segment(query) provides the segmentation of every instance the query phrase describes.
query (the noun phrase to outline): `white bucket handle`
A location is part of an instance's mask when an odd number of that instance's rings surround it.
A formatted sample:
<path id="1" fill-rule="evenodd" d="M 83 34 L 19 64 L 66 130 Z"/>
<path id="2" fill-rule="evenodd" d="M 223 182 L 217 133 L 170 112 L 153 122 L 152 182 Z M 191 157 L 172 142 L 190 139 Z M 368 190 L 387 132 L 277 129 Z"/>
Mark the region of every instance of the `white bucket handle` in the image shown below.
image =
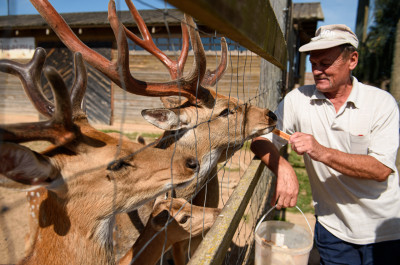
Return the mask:
<path id="1" fill-rule="evenodd" d="M 276 208 L 277 205 L 275 205 L 270 209 L 268 210 L 266 214 L 263 215 L 263 216 L 258 223 L 255 229 L 255 231 L 256 233 L 258 229 L 262 222 L 265 218 L 272 210 Z M 314 236 L 311 226 L 308 221 L 306 217 L 300 208 L 296 205 L 295 207 L 298 209 L 305 219 L 310 230 L 312 237 L 313 238 Z"/>

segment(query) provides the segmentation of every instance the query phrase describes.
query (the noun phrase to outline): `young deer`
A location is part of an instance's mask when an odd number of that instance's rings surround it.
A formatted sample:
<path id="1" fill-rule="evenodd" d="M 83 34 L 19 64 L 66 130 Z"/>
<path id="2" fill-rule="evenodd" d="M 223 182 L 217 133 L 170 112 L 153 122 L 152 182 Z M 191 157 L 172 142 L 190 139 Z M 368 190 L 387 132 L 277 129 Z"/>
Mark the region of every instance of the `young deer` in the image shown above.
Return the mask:
<path id="1" fill-rule="evenodd" d="M 181 188 L 189 184 L 195 177 L 199 168 L 199 163 L 192 155 L 176 154 L 172 151 L 144 147 L 140 144 L 112 137 L 91 127 L 80 106 L 85 92 L 87 80 L 85 67 L 81 55 L 75 53 L 75 81 L 70 95 L 61 77 L 54 68 L 45 67 L 43 71 L 53 90 L 55 105 L 45 98 L 38 84 L 45 59 L 45 51 L 38 47 L 30 63 L 22 64 L 7 60 L 0 60 L 0 71 L 19 76 L 26 92 L 37 110 L 50 119 L 48 121 L 33 123 L 0 125 L 0 161 L 0 186 L 24 190 L 33 190 L 28 192 L 28 199 L 32 217 L 29 253 L 21 262 L 28 264 L 115 264 L 115 258 L 113 250 L 113 228 L 116 214 L 131 211 L 173 188 Z M 47 140 L 53 142 L 54 146 L 39 154 L 17 143 L 35 140 Z M 39 186 L 44 186 L 35 190 Z"/>
<path id="2" fill-rule="evenodd" d="M 162 255 L 166 251 L 174 244 L 187 239 L 191 236 L 196 236 L 210 229 L 220 212 L 220 209 L 214 208 L 206 208 L 192 205 L 185 200 L 180 198 L 168 199 L 157 201 L 145 228 L 129 252 L 119 261 L 119 265 L 139 265 L 143 264 L 150 265 L 156 264 Z"/>
<path id="3" fill-rule="evenodd" d="M 222 95 L 207 87 L 212 86 L 222 77 L 227 64 L 226 56 L 227 50 L 225 43 L 222 39 L 222 58 L 217 70 L 212 72 L 206 71 L 206 58 L 199 34 L 196 30 L 193 19 L 187 16 L 182 24 L 183 45 L 181 54 L 177 61 L 172 60 L 156 47 L 145 24 L 130 0 L 125 0 L 140 29 L 143 39 L 137 37 L 120 23 L 116 14 L 114 0 L 109 0 L 108 17 L 115 36 L 118 50 L 118 58 L 116 62 L 109 61 L 85 45 L 77 38 L 69 27 L 47 0 L 30 0 L 35 7 L 67 47 L 72 51 L 80 51 L 88 63 L 107 76 L 116 84 L 131 93 L 141 95 L 161 97 L 166 108 L 146 110 L 141 111 L 143 116 L 149 122 L 166 131 L 157 143 L 157 148 L 170 150 L 174 148 L 179 152 L 189 154 L 198 158 L 200 163 L 200 171 L 196 180 L 185 188 L 174 192 L 175 196 L 189 200 L 195 205 L 201 205 L 209 207 L 218 207 L 219 197 L 217 170 L 217 163 L 225 161 L 241 148 L 244 142 L 257 136 L 271 132 L 274 128 L 276 123 L 276 117 L 270 110 L 257 107 L 233 98 Z M 154 83 L 137 80 L 130 74 L 129 67 L 127 38 L 131 39 L 155 56 L 167 67 L 173 80 L 163 83 Z M 138 235 L 137 231 L 123 215 L 120 220 L 116 220 L 123 235 L 118 241 L 122 250 L 127 248 Z M 189 38 L 194 52 L 194 66 L 187 75 L 183 77 L 183 68 L 188 54 Z M 176 264 L 184 264 L 186 251 L 177 243 L 174 247 L 174 253 L 182 253 L 177 255 Z M 178 98 L 164 98 L 169 96 L 178 96 Z M 183 96 L 186 100 L 181 100 Z"/>

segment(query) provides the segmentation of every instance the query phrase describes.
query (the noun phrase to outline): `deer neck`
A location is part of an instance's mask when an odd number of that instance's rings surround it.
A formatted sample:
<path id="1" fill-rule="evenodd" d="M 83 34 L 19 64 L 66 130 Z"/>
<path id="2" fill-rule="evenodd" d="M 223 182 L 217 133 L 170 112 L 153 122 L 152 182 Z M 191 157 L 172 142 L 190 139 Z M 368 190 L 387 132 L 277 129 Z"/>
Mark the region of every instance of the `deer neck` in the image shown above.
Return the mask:
<path id="1" fill-rule="evenodd" d="M 160 231 L 154 239 L 151 238 L 158 232 L 150 226 L 152 225 L 147 225 L 145 230 L 141 233 L 139 237 L 135 243 L 133 249 L 123 258 L 129 260 L 135 258 L 134 262 L 129 264 L 136 265 L 146 264 L 151 265 L 156 264 L 162 255 L 164 249 L 164 252 L 168 250 L 172 245 L 172 242 L 167 238 L 165 242 L 165 231 Z M 151 241 L 146 247 L 146 245 L 151 239 Z M 142 251 L 139 255 L 137 254 Z M 145 249 L 142 248 L 145 247 Z"/>
<path id="2" fill-rule="evenodd" d="M 38 227 L 31 251 L 20 264 L 91 264 L 96 260 L 96 264 L 114 264 L 112 230 L 114 222 L 114 216 L 101 219 L 82 209 L 80 214 L 70 210 L 72 208 L 67 201 L 59 198 L 53 192 L 48 191 L 46 195 L 42 197 L 37 218 L 38 222 Z"/>

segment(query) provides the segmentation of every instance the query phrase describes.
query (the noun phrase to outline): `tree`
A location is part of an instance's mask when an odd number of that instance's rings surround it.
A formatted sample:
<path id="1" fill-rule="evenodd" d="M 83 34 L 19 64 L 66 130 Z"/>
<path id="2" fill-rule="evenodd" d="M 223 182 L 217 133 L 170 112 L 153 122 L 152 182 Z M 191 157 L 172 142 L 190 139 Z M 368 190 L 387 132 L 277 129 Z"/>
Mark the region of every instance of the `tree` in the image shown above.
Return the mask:
<path id="1" fill-rule="evenodd" d="M 361 82 L 368 83 L 388 90 L 389 79 L 390 81 L 394 50 L 396 30 L 397 23 L 400 17 L 400 0 L 374 0 L 375 4 L 373 10 L 373 22 L 371 26 L 369 26 L 367 36 L 363 42 L 359 35 L 360 42 L 359 49 L 360 58 L 358 67 L 355 69 L 354 74 Z"/>
<path id="2" fill-rule="evenodd" d="M 397 73 L 400 73 L 400 20 L 399 18 L 397 25 L 397 29 L 396 33 L 395 44 L 393 60 L 392 70 L 390 86 L 390 91 L 398 103 L 400 102 L 400 75 Z"/>

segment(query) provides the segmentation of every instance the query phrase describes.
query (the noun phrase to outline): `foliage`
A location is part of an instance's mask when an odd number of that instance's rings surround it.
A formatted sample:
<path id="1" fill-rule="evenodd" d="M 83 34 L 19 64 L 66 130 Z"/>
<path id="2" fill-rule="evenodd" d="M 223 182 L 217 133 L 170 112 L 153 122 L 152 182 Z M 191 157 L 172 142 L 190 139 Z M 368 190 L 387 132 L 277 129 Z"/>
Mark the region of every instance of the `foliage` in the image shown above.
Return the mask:
<path id="1" fill-rule="evenodd" d="M 127 137 L 131 140 L 136 141 L 136 140 L 138 136 L 142 136 L 147 141 L 145 142 L 150 143 L 154 141 L 160 137 L 162 135 L 159 133 L 142 133 L 134 132 L 132 133 L 123 133 L 123 135 Z M 120 133 L 120 131 L 116 130 L 109 130 L 105 129 L 107 130 L 101 130 L 102 132 L 107 133 Z"/>
<path id="2" fill-rule="evenodd" d="M 382 82 L 390 79 L 394 52 L 396 26 L 400 17 L 400 1 L 396 0 L 375 0 L 375 6 L 373 10 L 373 22 L 369 28 L 368 31 L 367 37 L 364 43 L 360 42 L 359 47 L 359 63 L 354 71 L 354 75 L 361 81 L 365 83 L 369 83 L 376 86 L 381 87 Z"/>

